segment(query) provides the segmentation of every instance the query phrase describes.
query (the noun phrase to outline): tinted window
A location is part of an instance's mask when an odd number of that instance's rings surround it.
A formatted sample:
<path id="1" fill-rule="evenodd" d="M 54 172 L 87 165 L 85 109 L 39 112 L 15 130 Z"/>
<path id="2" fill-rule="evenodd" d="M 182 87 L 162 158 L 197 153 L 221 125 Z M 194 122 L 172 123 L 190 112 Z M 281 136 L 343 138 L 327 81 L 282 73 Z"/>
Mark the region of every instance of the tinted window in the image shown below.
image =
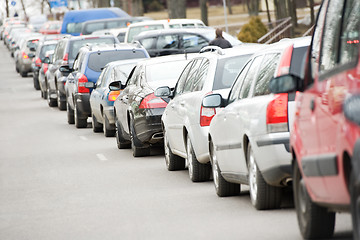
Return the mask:
<path id="1" fill-rule="evenodd" d="M 201 59 L 196 59 L 193 64 L 192 68 L 191 68 L 184 86 L 183 92 L 188 92 L 192 91 L 194 82 L 196 81 L 197 75 L 198 70 L 202 61 Z"/>
<path id="2" fill-rule="evenodd" d="M 255 82 L 254 96 L 258 96 L 270 94 L 269 87 L 269 81 L 273 78 L 280 56 L 280 54 L 268 54 L 266 55 L 265 55 L 261 64 L 260 72 L 259 72 L 256 83 Z"/>
<path id="3" fill-rule="evenodd" d="M 156 43 L 156 37 L 151 37 L 153 38 L 149 38 L 141 39 L 140 42 L 143 47 L 147 49 L 153 49 Z"/>
<path id="4" fill-rule="evenodd" d="M 103 22 L 100 22 L 96 23 L 91 23 L 84 25 L 86 26 L 85 30 L 85 34 L 90 34 L 95 31 L 98 30 L 105 29 L 105 23 Z"/>
<path id="5" fill-rule="evenodd" d="M 251 64 L 251 62 L 248 62 L 244 67 L 240 73 L 235 81 L 234 85 L 233 85 L 229 95 L 228 102 L 229 103 L 230 103 L 236 100 L 238 97 L 240 93 L 240 88 L 241 90 L 242 83 L 248 71 Z"/>
<path id="6" fill-rule="evenodd" d="M 293 51 L 291 61 L 290 69 L 290 73 L 291 73 L 298 77 L 303 78 L 303 74 L 305 58 L 308 48 L 309 47 L 306 46 L 302 47 L 294 48 Z"/>
<path id="7" fill-rule="evenodd" d="M 204 38 L 198 35 L 192 34 L 186 34 L 182 35 L 182 40 L 183 48 L 187 49 L 188 48 L 200 48 L 208 45 L 208 41 Z"/>
<path id="8" fill-rule="evenodd" d="M 201 91 L 203 86 L 206 79 L 207 74 L 209 69 L 210 62 L 208 59 L 204 59 L 202 62 L 200 67 L 199 68 L 197 77 L 194 82 L 193 85 L 193 91 Z"/>
<path id="9" fill-rule="evenodd" d="M 343 20 L 343 24 L 340 42 L 340 51 L 339 55 L 340 63 L 343 64 L 356 61 L 358 58 L 358 51 L 360 36 L 359 37 L 360 23 L 360 18 L 359 14 L 360 10 L 360 2 L 355 0 L 347 0 L 346 3 Z"/>
<path id="10" fill-rule="evenodd" d="M 250 57 L 252 55 L 242 55 L 224 59 L 220 59 L 217 64 L 216 69 L 215 77 L 213 86 L 213 90 L 223 89 L 226 88 L 230 88 L 236 77 L 246 62 Z"/>
<path id="11" fill-rule="evenodd" d="M 46 57 L 45 55 L 47 51 L 50 51 L 55 49 L 56 45 L 57 44 L 52 44 L 50 45 L 44 45 L 42 46 L 41 51 L 39 55 L 39 56 L 42 60 L 45 56 Z"/>
<path id="12" fill-rule="evenodd" d="M 140 58 L 145 58 L 146 56 L 144 52 L 142 51 L 134 51 L 136 52 L 130 51 L 103 51 L 105 52 L 96 53 L 98 52 L 92 53 L 90 54 L 88 62 L 88 67 L 92 70 L 98 72 L 99 72 L 104 68 L 106 64 L 113 61 L 129 59 Z"/>
<path id="13" fill-rule="evenodd" d="M 104 84 L 105 82 L 105 78 L 107 70 L 108 72 L 109 67 L 104 69 L 103 69 L 96 83 L 96 86 L 101 87 L 102 87 L 106 84 Z"/>
<path id="14" fill-rule="evenodd" d="M 333 0 L 329 2 L 329 4 L 323 31 L 323 36 L 321 52 L 320 59 L 320 71 L 325 71 L 330 70 L 336 65 L 338 52 L 338 48 L 340 31 L 342 14 L 343 5 L 344 1 L 342 0 Z"/>
<path id="15" fill-rule="evenodd" d="M 111 78 L 110 82 L 117 81 L 121 81 L 123 85 L 124 84 L 125 84 L 128 77 L 135 64 L 136 63 L 132 63 L 130 64 L 125 64 L 119 65 L 114 67 L 111 73 Z"/>
<path id="16" fill-rule="evenodd" d="M 66 29 L 67 33 L 76 33 L 81 32 L 82 24 L 83 23 L 69 23 L 68 25 L 67 23 Z"/>
<path id="17" fill-rule="evenodd" d="M 252 83 L 256 76 L 262 59 L 262 57 L 256 57 L 253 61 L 245 77 L 244 82 L 240 91 L 240 98 L 247 98 L 249 95 Z"/>
<path id="18" fill-rule="evenodd" d="M 112 38 L 90 38 L 88 39 L 79 40 L 75 41 L 71 41 L 71 43 L 69 49 L 69 57 L 68 55 L 69 60 L 71 60 L 75 58 L 80 48 L 86 45 L 87 44 L 94 44 L 99 43 L 110 44 L 114 44 L 115 42 L 116 41 Z"/>
<path id="19" fill-rule="evenodd" d="M 27 41 L 27 44 L 26 45 L 28 49 L 32 48 L 36 48 L 39 40 L 37 39 L 33 40 Z"/>
<path id="20" fill-rule="evenodd" d="M 175 93 L 178 94 L 182 93 L 183 91 L 184 86 L 185 82 L 194 62 L 192 60 L 184 69 L 180 76 L 177 84 Z"/>
<path id="21" fill-rule="evenodd" d="M 177 49 L 179 44 L 178 35 L 162 35 L 158 37 L 158 39 L 156 47 L 158 49 Z"/>
<path id="22" fill-rule="evenodd" d="M 161 29 L 162 29 L 165 27 L 161 24 L 157 24 L 159 25 L 148 25 L 132 27 L 128 29 L 128 40 L 126 41 L 130 42 L 132 41 L 134 37 L 142 32 L 147 31 Z"/>

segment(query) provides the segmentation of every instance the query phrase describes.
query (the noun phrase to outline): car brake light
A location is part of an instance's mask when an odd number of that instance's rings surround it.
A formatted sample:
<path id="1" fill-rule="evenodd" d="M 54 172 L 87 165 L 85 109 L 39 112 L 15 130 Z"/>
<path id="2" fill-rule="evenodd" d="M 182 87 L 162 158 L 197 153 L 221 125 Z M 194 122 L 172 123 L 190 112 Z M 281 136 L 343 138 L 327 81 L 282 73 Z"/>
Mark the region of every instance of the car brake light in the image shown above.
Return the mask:
<path id="1" fill-rule="evenodd" d="M 22 58 L 24 59 L 28 59 L 29 58 L 27 54 L 24 52 L 22 52 Z"/>
<path id="2" fill-rule="evenodd" d="M 200 113 L 200 125 L 201 127 L 208 126 L 210 125 L 212 118 L 216 115 L 216 111 L 215 108 L 206 108 L 201 106 Z"/>
<path id="3" fill-rule="evenodd" d="M 289 74 L 290 68 L 291 60 L 293 49 L 294 48 L 293 45 L 291 45 L 284 49 L 282 56 L 280 60 L 279 66 L 277 74 L 277 76 L 286 75 L 284 74 Z"/>
<path id="4" fill-rule="evenodd" d="M 282 93 L 280 94 L 276 94 L 274 99 L 268 104 L 266 114 L 266 118 L 267 130 L 269 133 L 280 132 L 284 132 L 289 131 L 288 128 L 288 94 L 286 93 Z"/>
<path id="5" fill-rule="evenodd" d="M 167 106 L 167 102 L 165 102 L 162 98 L 158 97 L 155 96 L 154 93 L 150 93 L 152 94 L 147 95 L 141 102 L 139 106 L 139 109 L 145 109 L 160 108 L 164 108 Z"/>
<path id="6" fill-rule="evenodd" d="M 41 64 L 42 62 L 40 58 L 37 58 L 35 61 L 35 66 L 40 67 L 41 67 Z"/>
<path id="7" fill-rule="evenodd" d="M 120 91 L 110 91 L 108 96 L 108 100 L 111 101 L 115 101 L 116 99 L 120 93 Z"/>
<path id="8" fill-rule="evenodd" d="M 49 64 L 45 63 L 44 62 L 43 66 L 44 73 L 45 75 L 48 69 L 48 65 Z"/>
<path id="9" fill-rule="evenodd" d="M 90 90 L 89 89 L 85 87 L 86 82 L 88 82 L 88 81 L 87 77 L 83 74 L 81 74 L 78 80 L 78 93 L 90 93 Z"/>
<path id="10" fill-rule="evenodd" d="M 64 65 L 68 65 L 68 54 L 67 52 L 63 58 L 63 60 L 62 64 Z"/>

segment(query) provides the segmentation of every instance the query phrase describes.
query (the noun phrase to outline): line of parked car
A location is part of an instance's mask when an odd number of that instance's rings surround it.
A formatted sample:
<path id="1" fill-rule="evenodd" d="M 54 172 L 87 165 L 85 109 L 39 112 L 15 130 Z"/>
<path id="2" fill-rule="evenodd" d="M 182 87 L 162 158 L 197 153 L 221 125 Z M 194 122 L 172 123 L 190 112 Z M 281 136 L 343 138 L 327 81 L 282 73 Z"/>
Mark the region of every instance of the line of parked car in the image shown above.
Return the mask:
<path id="1" fill-rule="evenodd" d="M 259 210 L 280 208 L 284 192 L 293 190 L 295 207 L 301 234 L 305 239 L 329 238 L 334 234 L 335 212 L 350 211 L 352 215 L 354 239 L 360 239 L 360 100 L 359 41 L 360 23 L 359 18 L 360 2 L 355 0 L 324 0 L 320 9 L 313 36 L 282 40 L 270 45 L 240 43 L 233 38 L 233 48 L 223 49 L 207 44 L 216 35 L 214 30 L 203 26 L 181 27 L 169 30 L 169 21 L 131 23 L 127 30 L 134 28 L 138 32 L 130 37 L 136 40 L 129 43 L 120 43 L 118 37 L 113 35 L 55 36 L 51 39 L 32 34 L 25 38 L 26 46 L 34 55 L 34 86 L 48 102 L 49 106 L 67 111 L 67 122 L 78 128 L 87 128 L 89 116 L 94 133 L 103 132 L 106 137 L 115 137 L 118 149 L 130 148 L 135 158 L 150 155 L 152 147 L 163 147 L 166 168 L 171 171 L 188 169 L 190 179 L 194 182 L 213 180 L 216 194 L 220 197 L 238 195 L 242 185 L 248 185 L 252 205 Z M 18 62 L 17 68 L 22 76 L 26 72 Z M 193 21 L 194 26 L 200 22 Z M 183 23 L 192 24 L 188 20 Z"/>

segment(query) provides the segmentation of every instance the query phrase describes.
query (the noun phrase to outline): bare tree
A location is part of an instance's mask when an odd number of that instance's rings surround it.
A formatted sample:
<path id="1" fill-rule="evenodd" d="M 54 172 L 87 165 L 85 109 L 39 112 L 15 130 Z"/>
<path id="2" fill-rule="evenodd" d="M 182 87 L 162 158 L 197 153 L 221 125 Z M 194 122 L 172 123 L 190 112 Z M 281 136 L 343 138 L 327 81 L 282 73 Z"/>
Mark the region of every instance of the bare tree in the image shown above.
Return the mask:
<path id="1" fill-rule="evenodd" d="M 110 7 L 110 1 L 108 0 L 98 0 L 98 7 Z"/>
<path id="2" fill-rule="evenodd" d="M 9 5 L 8 0 L 5 0 L 6 8 L 6 16 L 9 17 Z"/>
<path id="3" fill-rule="evenodd" d="M 285 18 L 289 16 L 288 14 L 287 5 L 287 0 L 274 0 L 275 9 L 275 13 L 276 17 L 277 20 Z"/>
<path id="4" fill-rule="evenodd" d="M 26 8 L 24 4 L 24 2 L 25 1 L 21 0 L 22 7 L 24 12 L 25 18 L 27 20 L 28 20 L 28 16 L 26 12 Z"/>
<path id="5" fill-rule="evenodd" d="M 167 0 L 167 2 L 169 18 L 186 18 L 186 0 Z"/>
<path id="6" fill-rule="evenodd" d="M 315 23 L 315 19 L 314 8 L 314 0 L 309 0 L 310 10 L 311 24 L 312 25 L 316 24 Z"/>
<path id="7" fill-rule="evenodd" d="M 248 12 L 250 16 L 257 16 L 259 12 L 259 0 L 247 0 L 246 5 L 247 3 Z"/>
<path id="8" fill-rule="evenodd" d="M 296 0 L 288 0 L 288 7 L 289 15 L 291 18 L 293 27 L 297 27 L 298 26 L 297 21 L 297 17 L 296 8 L 297 10 L 296 4 Z"/>
<path id="9" fill-rule="evenodd" d="M 143 2 L 142 0 L 132 0 L 132 15 L 137 16 L 142 16 L 144 15 L 144 11 Z"/>
<path id="10" fill-rule="evenodd" d="M 228 12 L 231 16 L 233 14 L 232 9 L 232 5 L 231 0 L 226 0 L 226 4 L 228 9 Z"/>
<path id="11" fill-rule="evenodd" d="M 269 8 L 268 0 L 265 0 L 267 14 L 268 22 L 271 23 L 271 17 L 270 13 Z"/>
<path id="12" fill-rule="evenodd" d="M 205 23 L 203 24 L 208 25 L 208 5 L 207 7 L 208 1 L 206 0 L 200 0 L 199 5 L 200 3 L 201 16 L 201 20 Z"/>

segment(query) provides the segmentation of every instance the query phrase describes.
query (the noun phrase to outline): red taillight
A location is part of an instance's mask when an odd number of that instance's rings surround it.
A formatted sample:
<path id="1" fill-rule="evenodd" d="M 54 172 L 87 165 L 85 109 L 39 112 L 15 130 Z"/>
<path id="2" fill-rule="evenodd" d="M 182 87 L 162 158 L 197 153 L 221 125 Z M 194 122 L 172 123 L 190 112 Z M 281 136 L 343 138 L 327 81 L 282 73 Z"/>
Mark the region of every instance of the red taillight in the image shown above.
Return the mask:
<path id="1" fill-rule="evenodd" d="M 22 58 L 24 59 L 28 59 L 29 58 L 27 54 L 24 52 L 22 52 Z"/>
<path id="2" fill-rule="evenodd" d="M 152 94 L 147 95 L 141 102 L 139 106 L 139 109 L 143 109 L 160 108 L 165 108 L 167 105 L 167 103 L 161 98 L 155 96 L 153 92 Z"/>
<path id="3" fill-rule="evenodd" d="M 48 69 L 48 65 L 49 64 L 45 63 L 44 62 L 43 66 L 44 73 L 45 75 Z"/>
<path id="4" fill-rule="evenodd" d="M 110 91 L 108 96 L 108 100 L 111 101 L 115 101 L 116 99 L 120 93 L 120 91 Z"/>
<path id="5" fill-rule="evenodd" d="M 41 67 L 41 64 L 42 62 L 40 58 L 37 58 L 35 61 L 35 66 L 40 67 Z"/>
<path id="6" fill-rule="evenodd" d="M 267 108 L 266 117 L 266 121 L 268 132 L 284 132 L 288 131 L 288 95 L 287 93 L 284 93 L 280 94 L 276 94 L 274 99 L 268 104 Z"/>
<path id="7" fill-rule="evenodd" d="M 90 93 L 90 90 L 89 89 L 85 87 L 85 83 L 89 81 L 88 80 L 87 77 L 83 74 L 81 74 L 78 80 L 78 93 Z"/>
<path id="8" fill-rule="evenodd" d="M 293 50 L 293 45 L 290 45 L 290 46 L 284 49 L 282 56 L 280 60 L 280 61 L 277 74 L 276 76 L 280 76 L 282 75 L 289 74 L 290 67 L 292 54 Z"/>
<path id="9" fill-rule="evenodd" d="M 212 118 L 216 115 L 216 111 L 215 108 L 206 108 L 201 106 L 200 113 L 200 125 L 201 127 L 208 126 L 210 125 Z"/>
<path id="10" fill-rule="evenodd" d="M 68 64 L 68 54 L 67 52 L 63 58 L 63 63 L 61 64 L 66 65 Z"/>

